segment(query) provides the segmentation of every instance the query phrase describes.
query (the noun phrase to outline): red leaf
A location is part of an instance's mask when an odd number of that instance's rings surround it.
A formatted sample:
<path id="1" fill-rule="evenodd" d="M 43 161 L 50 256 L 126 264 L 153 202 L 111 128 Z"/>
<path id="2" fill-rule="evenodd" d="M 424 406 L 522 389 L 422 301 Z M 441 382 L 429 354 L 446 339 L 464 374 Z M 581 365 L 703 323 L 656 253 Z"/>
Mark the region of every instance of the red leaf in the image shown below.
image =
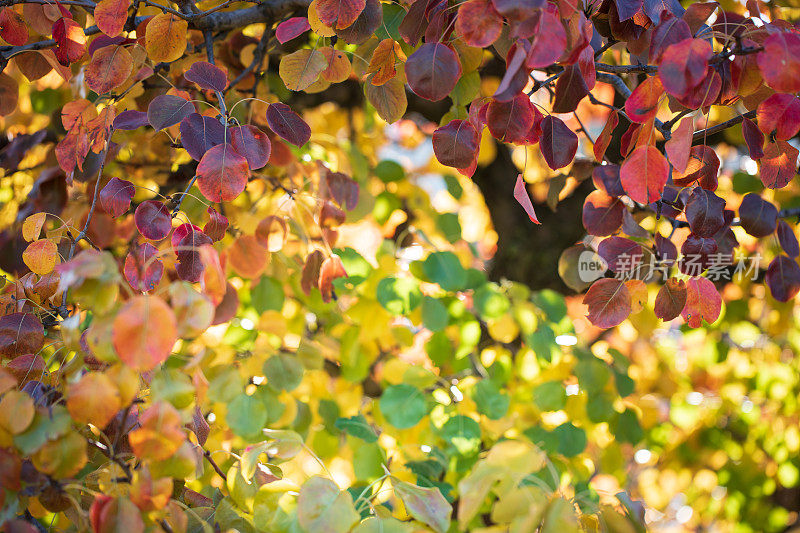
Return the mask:
<path id="1" fill-rule="evenodd" d="M 488 47 L 496 41 L 502 31 L 503 21 L 489 0 L 468 0 L 459 7 L 455 25 L 456 31 L 468 45 L 480 48 Z"/>
<path id="2" fill-rule="evenodd" d="M 130 204 L 135 192 L 135 187 L 131 182 L 114 177 L 112 177 L 99 193 L 99 199 L 100 205 L 104 211 L 114 218 L 122 215 L 130 208 Z"/>
<path id="3" fill-rule="evenodd" d="M 235 126 L 230 128 L 231 134 L 231 142 L 235 150 L 246 158 L 248 165 L 251 170 L 255 170 L 265 167 L 269 159 L 271 152 L 271 143 L 267 135 L 257 127 L 251 125 Z"/>
<path id="4" fill-rule="evenodd" d="M 584 202 L 582 214 L 582 222 L 587 231 L 590 235 L 601 236 L 606 236 L 611 235 L 619 229 L 622 224 L 623 217 L 624 205 L 619 199 L 610 196 L 601 190 L 595 190 L 587 196 Z"/>
<path id="5" fill-rule="evenodd" d="M 64 66 L 68 66 L 81 58 L 85 51 L 85 46 L 86 38 L 82 27 L 76 22 L 70 18 L 62 17 L 53 23 L 52 36 L 56 43 L 55 48 L 55 55 L 60 64 Z"/>
<path id="6" fill-rule="evenodd" d="M 669 164 L 662 154 L 654 146 L 646 145 L 635 148 L 622 165 L 620 171 L 620 177 L 623 188 L 634 201 L 644 204 L 652 203 L 660 198 L 669 177 Z"/>
<path id="7" fill-rule="evenodd" d="M 536 215 L 525 185 L 522 174 L 519 174 L 514 188 L 514 197 L 523 208 L 531 221 L 539 225 L 540 223 Z"/>
<path id="8" fill-rule="evenodd" d="M 742 130 L 743 136 L 748 148 L 749 154 L 752 159 L 757 160 L 764 156 L 764 148 L 763 148 L 765 137 L 757 125 L 751 120 L 747 118 L 744 118 L 742 124 Z"/>
<path id="9" fill-rule="evenodd" d="M 540 12 L 538 26 L 534 32 L 535 37 L 533 41 L 532 46 L 527 58 L 526 66 L 531 69 L 542 68 L 552 64 L 558 60 L 564 53 L 567 45 L 567 35 L 563 25 L 558 17 L 549 11 L 545 10 Z"/>
<path id="10" fill-rule="evenodd" d="M 704 80 L 708 71 L 708 62 L 713 54 L 712 48 L 708 41 L 701 39 L 684 39 L 684 40 L 665 48 L 659 68 L 659 76 L 665 90 L 674 96 L 680 97 L 685 95 Z"/>
<path id="11" fill-rule="evenodd" d="M 301 287 L 303 291 L 307 296 L 310 295 L 311 289 L 318 286 L 319 276 L 321 266 L 325 258 L 323 254 L 320 250 L 316 249 L 308 255 L 302 271 L 301 280 Z"/>
<path id="12" fill-rule="evenodd" d="M 23 17 L 7 6 L 0 11 L 0 37 L 11 45 L 18 46 L 26 44 L 29 36 L 27 26 Z"/>
<path id="13" fill-rule="evenodd" d="M 637 87 L 628 98 L 625 104 L 625 109 L 628 116 L 633 122 L 644 123 L 657 115 L 659 101 L 664 94 L 664 88 L 661 83 L 660 79 L 656 75 L 648 78 Z"/>
<path id="14" fill-rule="evenodd" d="M 327 172 L 325 181 L 329 194 L 336 202 L 340 206 L 349 210 L 353 209 L 357 206 L 359 195 L 359 186 L 357 182 L 345 174 L 338 172 Z"/>
<path id="15" fill-rule="evenodd" d="M 452 49 L 441 43 L 425 43 L 409 56 L 405 65 L 405 70 L 408 84 L 412 91 L 422 98 L 433 101 L 441 100 L 449 95 L 455 86 L 462 72 L 458 57 Z"/>
<path id="16" fill-rule="evenodd" d="M 318 281 L 318 285 L 324 302 L 330 302 L 335 296 L 333 285 L 335 279 L 348 276 L 338 255 L 334 254 L 323 261 L 321 266 Z"/>
<path id="17" fill-rule="evenodd" d="M 788 140 L 795 136 L 800 129 L 800 101 L 796 96 L 791 94 L 775 93 L 763 101 L 758 107 L 757 113 L 758 127 L 763 133 L 768 135 L 775 131 L 776 133 L 775 137 L 779 140 Z"/>
<path id="18" fill-rule="evenodd" d="M 545 7 L 546 3 L 544 0 L 491 0 L 498 13 L 510 21 L 522 21 L 530 18 L 536 15 L 539 9 Z"/>
<path id="19" fill-rule="evenodd" d="M 217 91 L 224 91 L 227 85 L 227 77 L 224 71 L 212 64 L 206 61 L 196 61 L 184 74 L 184 78 L 188 81 L 193 82 L 203 89 Z"/>
<path id="20" fill-rule="evenodd" d="M 490 133 L 501 142 L 520 143 L 524 142 L 534 123 L 535 112 L 529 98 L 525 93 L 519 93 L 511 100 L 507 102 L 500 102 L 496 100 L 492 100 L 487 109 L 486 120 Z"/>
<path id="21" fill-rule="evenodd" d="M 671 45 L 692 37 L 692 34 L 687 23 L 683 19 L 668 15 L 660 21 L 653 31 L 651 39 L 649 55 L 649 60 L 651 64 L 659 64 L 662 53 L 666 48 Z"/>
<path id="22" fill-rule="evenodd" d="M 687 117 L 682 119 L 678 126 L 672 133 L 671 137 L 665 144 L 665 150 L 669 160 L 673 167 L 673 172 L 683 173 L 686 169 L 689 159 L 694 128 L 693 124 L 695 120 L 691 117 Z"/>
<path id="23" fill-rule="evenodd" d="M 13 313 L 0 317 L 0 356 L 13 359 L 19 356 L 29 354 L 37 354 L 44 344 L 44 329 L 40 320 L 33 313 Z"/>
<path id="24" fill-rule="evenodd" d="M 695 234 L 701 237 L 713 237 L 725 225 L 724 210 L 726 204 L 725 200 L 715 195 L 714 193 L 699 187 L 695 187 L 686 205 L 685 212 L 691 231 Z"/>
<path id="25" fill-rule="evenodd" d="M 555 113 L 569 113 L 574 112 L 582 99 L 589 93 L 589 89 L 580 68 L 577 64 L 566 66 L 564 71 L 558 79 L 556 83 L 555 94 L 552 111 Z"/>
<path id="26" fill-rule="evenodd" d="M 629 239 L 623 237 L 613 236 L 605 239 L 599 244 L 597 252 L 600 257 L 604 260 L 611 271 L 627 278 L 632 278 L 637 272 L 638 266 L 641 264 L 644 253 L 641 245 Z"/>
<path id="27" fill-rule="evenodd" d="M 776 231 L 778 219 L 778 209 L 771 203 L 764 200 L 756 193 L 749 193 L 744 196 L 739 208 L 739 217 L 742 228 L 749 234 L 758 238 L 765 237 Z"/>
<path id="28" fill-rule="evenodd" d="M 477 153 L 480 139 L 478 133 L 469 121 L 459 120 L 452 120 L 446 125 L 439 128 L 433 133 L 432 142 L 435 155 L 441 164 L 456 168 L 465 168 L 469 166 Z"/>
<path id="29" fill-rule="evenodd" d="M 174 249 L 180 246 L 180 241 L 189 234 L 194 231 L 200 232 L 201 231 L 199 227 L 193 224 L 189 223 L 184 223 L 175 228 L 170 238 L 170 242 Z"/>
<path id="30" fill-rule="evenodd" d="M 796 76 L 800 69 L 800 36 L 793 33 L 784 32 L 771 34 L 763 41 L 763 50 L 757 54 L 757 63 L 765 81 L 777 92 L 794 93 L 800 91 L 800 77 Z"/>
<path id="31" fill-rule="evenodd" d="M 781 219 L 778 220 L 777 232 L 779 243 L 788 256 L 796 259 L 800 254 L 800 246 L 799 244 L 793 228 L 788 223 Z"/>
<path id="32" fill-rule="evenodd" d="M 153 290 L 157 286 L 163 275 L 164 267 L 163 263 L 158 257 L 158 251 L 151 243 L 143 243 L 134 248 L 127 256 L 125 262 L 123 271 L 126 279 L 132 288 L 137 291 L 144 292 Z"/>
<path id="33" fill-rule="evenodd" d="M 583 303 L 588 306 L 588 318 L 593 325 L 602 328 L 610 328 L 619 324 L 631 314 L 631 295 L 625 283 L 620 280 L 611 278 L 603 278 L 594 282 L 583 298 Z"/>
<path id="34" fill-rule="evenodd" d="M 687 291 L 686 284 L 683 280 L 679 280 L 675 278 L 671 278 L 667 280 L 665 285 L 661 287 L 656 297 L 654 308 L 654 312 L 657 317 L 664 321 L 671 321 L 680 315 L 686 303 L 687 297 Z"/>
<path id="35" fill-rule="evenodd" d="M 210 217 L 210 219 L 203 228 L 203 232 L 207 234 L 214 242 L 221 240 L 225 235 L 225 233 L 229 224 L 227 217 L 226 217 L 219 213 L 210 206 L 207 210 Z"/>
<path id="36" fill-rule="evenodd" d="M 246 187 L 250 174 L 246 157 L 241 156 L 228 142 L 213 147 L 204 154 L 196 170 L 198 187 L 203 195 L 212 202 L 224 202 L 233 200 L 243 192 Z"/>
<path id="37" fill-rule="evenodd" d="M 179 96 L 165 94 L 155 97 L 149 104 L 147 113 L 149 122 L 157 132 L 158 131 L 179 123 L 186 117 L 195 112 L 194 105 L 186 99 Z"/>
<path id="38" fill-rule="evenodd" d="M 675 185 L 682 187 L 687 187 L 696 184 L 705 189 L 713 191 L 717 189 L 718 179 L 717 175 L 720 167 L 720 161 L 714 150 L 708 146 L 704 145 L 699 146 L 693 146 L 690 151 L 689 160 L 684 171 L 681 173 L 674 172 L 672 177 Z"/>
<path id="39" fill-rule="evenodd" d="M 180 279 L 193 283 L 201 280 L 205 267 L 200 250 L 202 246 L 211 244 L 211 238 L 189 223 L 184 234 L 177 243 L 173 242 L 178 262 L 176 266 L 176 271 Z"/>
<path id="40" fill-rule="evenodd" d="M 551 115 L 547 115 L 542 121 L 542 135 L 540 141 L 540 149 L 545 160 L 548 165 L 553 171 L 564 167 L 571 163 L 577 150 L 578 142 L 577 135 L 560 119 Z"/>
<path id="41" fill-rule="evenodd" d="M 278 41 L 283 44 L 303 34 L 311 28 L 307 18 L 305 17 L 292 17 L 280 23 L 275 30 L 275 35 Z"/>
<path id="42" fill-rule="evenodd" d="M 784 255 L 779 255 L 773 259 L 768 268 L 765 276 L 765 280 L 770 289 L 772 296 L 777 300 L 783 302 L 787 302 L 796 296 L 800 290 L 800 267 L 795 261 Z"/>
<path id="43" fill-rule="evenodd" d="M 605 153 L 611 141 L 613 132 L 619 123 L 619 116 L 617 110 L 615 109 L 611 111 L 602 132 L 597 136 L 593 149 L 595 157 L 598 162 L 602 162 L 605 157 Z"/>
<path id="44" fill-rule="evenodd" d="M 686 303 L 681 314 L 689 327 L 694 328 L 700 327 L 703 320 L 710 324 L 717 320 L 721 311 L 722 298 L 712 282 L 705 278 L 701 277 L 693 277 L 687 281 L 687 290 Z"/>
<path id="45" fill-rule="evenodd" d="M 366 5 L 366 0 L 319 0 L 315 1 L 318 18 L 326 25 L 335 29 L 343 29 L 348 27 L 353 24 L 364 9 Z"/>
<path id="46" fill-rule="evenodd" d="M 681 247 L 681 252 L 684 256 L 681 260 L 679 266 L 680 270 L 685 274 L 695 276 L 699 276 L 702 272 L 712 264 L 712 255 L 717 253 L 719 247 L 717 242 L 713 238 L 703 237 L 690 233 L 685 240 Z"/>
<path id="47" fill-rule="evenodd" d="M 159 241 L 165 238 L 172 229 L 171 218 L 169 211 L 163 202 L 156 200 L 149 200 L 142 203 L 136 208 L 134 216 L 135 222 L 139 231 L 145 238 L 155 241 Z"/>
<path id="48" fill-rule="evenodd" d="M 215 118 L 201 115 L 193 112 L 180 122 L 181 144 L 191 157 L 197 161 L 201 160 L 204 154 L 211 148 L 225 142 L 226 138 L 226 128 Z"/>
<path id="49" fill-rule="evenodd" d="M 763 157 L 759 160 L 760 168 L 760 178 L 766 187 L 773 189 L 783 188 L 791 181 L 797 170 L 798 149 L 797 149 L 785 141 L 779 140 L 775 142 L 768 142 L 764 151 Z"/>
<path id="50" fill-rule="evenodd" d="M 266 114 L 267 123 L 273 132 L 285 140 L 297 146 L 302 146 L 307 143 L 310 138 L 311 132 L 310 128 L 306 122 L 286 104 L 280 103 L 274 103 L 269 105 Z"/>

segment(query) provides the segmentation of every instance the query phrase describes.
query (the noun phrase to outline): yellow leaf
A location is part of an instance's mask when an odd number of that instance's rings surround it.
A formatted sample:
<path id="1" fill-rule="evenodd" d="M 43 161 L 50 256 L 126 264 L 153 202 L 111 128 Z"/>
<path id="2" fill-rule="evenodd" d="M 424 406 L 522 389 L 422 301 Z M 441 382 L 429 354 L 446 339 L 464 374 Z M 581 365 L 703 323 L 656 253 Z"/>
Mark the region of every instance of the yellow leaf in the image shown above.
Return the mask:
<path id="1" fill-rule="evenodd" d="M 184 54 L 187 44 L 187 35 L 188 25 L 187 21 L 167 13 L 163 13 L 154 17 L 146 26 L 145 45 L 149 58 L 156 62 L 169 62 L 177 60 Z"/>
<path id="2" fill-rule="evenodd" d="M 282 57 L 279 66 L 279 72 L 280 76 L 287 88 L 293 91 L 301 91 L 312 85 L 318 78 L 323 71 L 328 67 L 328 63 L 323 53 L 316 50 L 302 49 Z"/>
<path id="3" fill-rule="evenodd" d="M 22 230 L 22 234 L 24 239 L 29 242 L 38 239 L 46 219 L 46 213 L 35 213 L 35 214 L 28 216 L 23 223 Z"/>
<path id="4" fill-rule="evenodd" d="M 15 435 L 23 432 L 32 422 L 35 412 L 32 398 L 27 393 L 17 390 L 12 390 L 5 394 L 0 402 L 0 427 Z"/>
<path id="5" fill-rule="evenodd" d="M 324 24 L 319 18 L 316 6 L 317 6 L 318 0 L 314 0 L 310 5 L 308 9 L 308 21 L 314 33 L 321 37 L 332 37 L 337 34 L 333 28 Z"/>
<path id="6" fill-rule="evenodd" d="M 382 85 L 376 86 L 371 83 L 365 83 L 365 90 L 368 101 L 373 105 L 382 119 L 389 123 L 397 122 L 405 113 L 407 106 L 407 99 L 403 82 L 402 83 L 396 76 Z"/>

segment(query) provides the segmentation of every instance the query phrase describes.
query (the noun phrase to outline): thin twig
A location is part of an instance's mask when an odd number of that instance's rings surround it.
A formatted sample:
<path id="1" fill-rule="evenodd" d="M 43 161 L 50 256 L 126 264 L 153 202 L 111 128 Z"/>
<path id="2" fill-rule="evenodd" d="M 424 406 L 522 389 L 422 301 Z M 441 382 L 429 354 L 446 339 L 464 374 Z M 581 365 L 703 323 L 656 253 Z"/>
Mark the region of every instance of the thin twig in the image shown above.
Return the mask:
<path id="1" fill-rule="evenodd" d="M 210 452 L 204 449 L 203 451 L 203 455 L 210 464 L 215 471 L 223 480 L 227 482 L 227 478 L 226 475 L 219 466 L 213 459 Z"/>

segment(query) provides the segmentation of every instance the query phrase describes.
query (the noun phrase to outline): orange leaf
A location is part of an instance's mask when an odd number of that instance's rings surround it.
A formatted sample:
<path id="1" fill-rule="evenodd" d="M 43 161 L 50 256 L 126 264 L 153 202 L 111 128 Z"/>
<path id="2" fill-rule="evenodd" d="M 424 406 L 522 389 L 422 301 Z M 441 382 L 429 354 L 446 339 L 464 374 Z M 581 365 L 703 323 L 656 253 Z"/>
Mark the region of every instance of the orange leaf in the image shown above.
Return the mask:
<path id="1" fill-rule="evenodd" d="M 39 275 L 43 276 L 51 272 L 59 260 L 57 245 L 52 241 L 48 239 L 42 239 L 32 242 L 26 249 L 22 255 L 24 263 L 34 272 Z"/>
<path id="2" fill-rule="evenodd" d="M 177 338 L 177 326 L 173 310 L 162 300 L 156 296 L 141 295 L 133 298 L 125 304 L 115 318 L 113 324 L 113 345 L 121 360 L 136 370 L 149 370 L 166 360 Z"/>
<path id="3" fill-rule="evenodd" d="M 158 461 L 166 459 L 176 452 L 185 439 L 185 434 L 182 428 L 183 424 L 179 413 L 171 404 L 164 402 L 152 404 L 139 418 L 140 427 L 129 434 L 129 441 L 132 449 L 137 456 Z"/>
<path id="4" fill-rule="evenodd" d="M 395 66 L 398 61 L 405 61 L 406 57 L 400 47 L 399 43 L 390 38 L 381 41 L 376 48 L 370 60 L 367 70 L 368 73 L 377 73 L 371 79 L 371 83 L 376 86 L 381 86 L 396 76 L 396 70 Z"/>
<path id="5" fill-rule="evenodd" d="M 98 94 L 104 94 L 122 85 L 129 77 L 133 68 L 133 60 L 129 52 L 123 46 L 106 46 L 96 51 L 85 71 L 85 79 L 90 88 Z"/>
<path id="6" fill-rule="evenodd" d="M 121 407 L 121 399 L 118 389 L 109 377 L 104 374 L 96 372 L 86 373 L 78 382 L 70 385 L 67 394 L 67 409 L 74 420 L 83 423 L 88 423 L 102 429 L 109 423 Z"/>

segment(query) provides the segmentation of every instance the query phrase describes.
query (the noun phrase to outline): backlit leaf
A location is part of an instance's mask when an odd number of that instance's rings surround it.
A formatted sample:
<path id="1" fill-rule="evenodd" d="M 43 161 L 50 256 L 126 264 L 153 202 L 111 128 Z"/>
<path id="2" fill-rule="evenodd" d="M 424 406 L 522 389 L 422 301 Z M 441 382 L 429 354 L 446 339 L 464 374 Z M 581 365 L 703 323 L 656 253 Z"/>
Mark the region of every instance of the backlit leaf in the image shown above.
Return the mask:
<path id="1" fill-rule="evenodd" d="M 113 345 L 122 362 L 137 370 L 150 370 L 167 359 L 177 338 L 177 328 L 175 316 L 170 307 L 157 296 L 134 296 L 125 303 L 113 322 Z"/>
<path id="2" fill-rule="evenodd" d="M 186 50 L 188 21 L 169 13 L 160 13 L 149 21 L 146 28 L 145 45 L 149 58 L 155 62 L 173 62 L 183 56 Z"/>
<path id="3" fill-rule="evenodd" d="M 669 164 L 655 146 L 645 145 L 635 149 L 622 164 L 620 171 L 620 177 L 622 185 L 630 197 L 635 201 L 646 204 L 659 200 L 669 177 Z"/>
<path id="4" fill-rule="evenodd" d="M 428 100 L 437 101 L 446 97 L 455 86 L 462 72 L 461 66 L 457 56 L 453 50 L 443 43 L 425 43 L 409 56 L 405 66 L 406 75 L 409 86 L 413 92 L 419 96 Z"/>
<path id="5" fill-rule="evenodd" d="M 238 153 L 230 143 L 224 143 L 215 146 L 206 151 L 197 167 L 197 186 L 205 197 L 214 202 L 225 202 L 233 200 L 244 191 L 250 174 L 247 159 Z"/>

